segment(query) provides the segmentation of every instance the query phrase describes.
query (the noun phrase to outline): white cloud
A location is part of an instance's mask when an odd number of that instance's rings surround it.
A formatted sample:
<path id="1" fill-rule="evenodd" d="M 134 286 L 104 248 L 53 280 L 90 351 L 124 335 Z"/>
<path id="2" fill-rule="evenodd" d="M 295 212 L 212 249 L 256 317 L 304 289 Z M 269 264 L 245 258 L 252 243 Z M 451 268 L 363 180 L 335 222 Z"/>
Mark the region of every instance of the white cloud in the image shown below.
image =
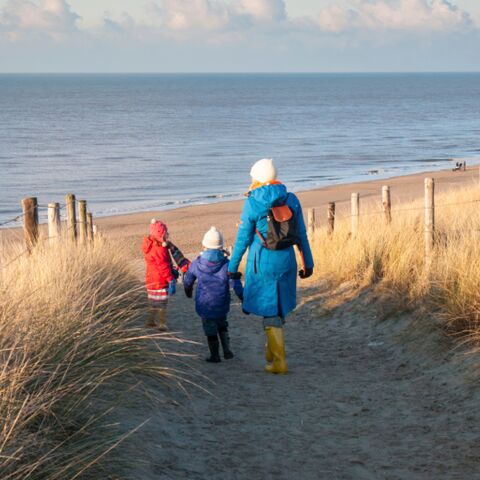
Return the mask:
<path id="1" fill-rule="evenodd" d="M 241 0 L 237 7 L 238 14 L 249 16 L 256 20 L 269 22 L 286 20 L 287 16 L 285 4 L 284 0 Z"/>
<path id="2" fill-rule="evenodd" d="M 234 31 L 259 25 L 272 24 L 286 20 L 287 16 L 284 0 L 236 0 L 232 3 L 219 0 L 162 0 L 158 2 L 151 2 L 148 10 L 160 18 L 162 27 L 171 31 L 220 31 L 230 29 Z"/>
<path id="3" fill-rule="evenodd" d="M 469 14 L 446 0 L 349 0 L 346 5 L 332 4 L 320 12 L 317 21 L 321 29 L 330 32 L 339 32 L 351 29 L 367 29 L 449 31 L 470 27 L 473 23 Z"/>
<path id="4" fill-rule="evenodd" d="M 62 37 L 76 29 L 76 23 L 80 18 L 71 8 L 65 0 L 44 0 L 37 2 L 26 0 L 9 0 L 0 13 L 0 32 L 4 33 L 8 39 L 14 41 L 24 37 L 39 34 L 59 41 Z"/>

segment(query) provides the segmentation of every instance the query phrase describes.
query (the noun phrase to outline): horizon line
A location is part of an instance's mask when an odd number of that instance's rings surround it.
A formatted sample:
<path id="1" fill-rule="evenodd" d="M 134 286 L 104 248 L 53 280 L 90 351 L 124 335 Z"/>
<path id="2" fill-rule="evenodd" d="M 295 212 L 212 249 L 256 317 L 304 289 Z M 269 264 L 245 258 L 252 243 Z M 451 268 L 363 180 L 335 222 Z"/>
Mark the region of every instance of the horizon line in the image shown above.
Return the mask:
<path id="1" fill-rule="evenodd" d="M 301 74 L 310 75 L 323 74 L 327 75 L 344 74 L 476 74 L 480 73 L 480 70 L 394 70 L 390 71 L 386 70 L 370 70 L 320 71 L 110 71 L 34 71 L 10 71 L 0 72 L 0 75 L 290 75 Z"/>

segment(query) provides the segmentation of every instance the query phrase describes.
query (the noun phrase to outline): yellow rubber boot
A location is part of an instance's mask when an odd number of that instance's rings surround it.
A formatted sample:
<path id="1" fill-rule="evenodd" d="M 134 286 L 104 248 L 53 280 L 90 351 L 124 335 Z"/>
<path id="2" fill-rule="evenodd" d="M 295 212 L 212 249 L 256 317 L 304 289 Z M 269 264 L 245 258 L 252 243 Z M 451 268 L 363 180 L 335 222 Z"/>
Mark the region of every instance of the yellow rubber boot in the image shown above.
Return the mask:
<path id="1" fill-rule="evenodd" d="M 284 332 L 283 328 L 275 327 L 266 327 L 265 329 L 267 337 L 267 342 L 273 357 L 272 363 L 265 366 L 265 371 L 269 373 L 279 374 L 283 374 L 287 373 L 288 369 L 285 357 L 285 351 Z"/>
<path id="2" fill-rule="evenodd" d="M 166 321 L 167 313 L 165 309 L 159 309 L 157 314 L 158 324 L 158 329 L 161 331 L 167 331 L 168 329 Z"/>
<path id="3" fill-rule="evenodd" d="M 152 328 L 157 326 L 156 321 L 157 314 L 157 310 L 158 309 L 150 308 L 148 314 L 148 316 L 145 322 L 145 327 Z"/>
<path id="4" fill-rule="evenodd" d="M 273 361 L 273 354 L 270 348 L 268 340 L 268 336 L 265 343 L 265 358 L 268 363 L 274 362 Z"/>

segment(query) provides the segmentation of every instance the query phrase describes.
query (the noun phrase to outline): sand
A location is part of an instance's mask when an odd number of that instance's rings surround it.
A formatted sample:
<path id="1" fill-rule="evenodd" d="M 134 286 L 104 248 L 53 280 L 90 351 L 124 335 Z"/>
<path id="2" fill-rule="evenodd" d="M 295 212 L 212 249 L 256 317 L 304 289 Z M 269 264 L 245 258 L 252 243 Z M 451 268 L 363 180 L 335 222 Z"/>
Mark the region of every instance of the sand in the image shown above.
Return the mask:
<path id="1" fill-rule="evenodd" d="M 172 239 L 184 252 L 198 252 L 204 232 L 214 225 L 224 233 L 226 245 L 233 245 L 243 202 L 239 200 L 214 204 L 186 207 L 168 211 L 136 213 L 96 219 L 100 230 L 111 237 L 124 239 L 131 242 L 137 248 L 141 241 L 142 236 L 148 232 L 148 224 L 152 218 L 161 219 L 168 224 Z M 382 185 L 391 185 L 392 209 L 399 203 L 422 197 L 424 192 L 424 177 L 433 176 L 436 182 L 436 191 L 440 192 L 470 184 L 479 181 L 478 168 L 472 168 L 464 172 L 441 171 L 396 177 L 386 180 L 373 180 L 361 183 L 342 184 L 299 193 L 303 208 L 318 208 L 317 221 L 320 226 L 326 221 L 327 202 L 336 202 L 339 216 L 350 208 L 350 197 L 352 192 L 360 192 L 362 202 L 377 202 L 380 207 Z"/>
<path id="2" fill-rule="evenodd" d="M 214 365 L 202 361 L 207 351 L 199 320 L 194 313 L 193 302 L 179 294 L 171 304 L 170 327 L 184 337 L 198 341 L 198 345 L 185 345 L 179 350 L 196 356 L 185 361 L 184 370 L 195 369 L 199 374 L 195 380 L 211 393 L 188 387 L 190 397 L 171 391 L 172 399 L 161 397 L 160 405 L 151 407 L 140 401 L 133 401 L 123 414 L 130 429 L 150 417 L 150 421 L 130 442 L 131 456 L 135 459 L 127 468 L 127 478 L 138 480 L 262 480 L 267 479 L 338 480 L 385 479 L 391 480 L 438 479 L 461 480 L 478 478 L 479 391 L 464 376 L 465 368 L 429 329 L 427 336 L 405 316 L 381 322 L 377 310 L 368 302 L 368 292 L 342 306 L 329 316 L 322 315 L 321 306 L 325 293 L 320 293 L 317 285 L 302 289 L 300 306 L 289 319 L 286 328 L 287 355 L 290 371 L 286 376 L 273 376 L 263 372 L 263 352 L 264 336 L 259 318 L 243 315 L 238 304 L 234 305 L 230 320 L 231 344 L 236 358 Z"/>
<path id="3" fill-rule="evenodd" d="M 204 362 L 207 349 L 199 318 L 195 314 L 193 301 L 186 298 L 180 290 L 170 305 L 169 323 L 171 330 L 182 338 L 197 342 L 174 347 L 186 355 L 180 368 L 193 374 L 196 382 L 207 391 L 188 385 L 188 395 L 173 391 L 159 398 L 159 404 L 149 405 L 135 396 L 122 409 L 122 417 L 126 427 L 132 428 L 149 418 L 149 423 L 124 446 L 136 460 L 127 467 L 127 478 L 139 480 L 207 479 L 218 480 L 310 479 L 345 480 L 382 479 L 394 480 L 479 478 L 478 459 L 480 412 L 478 408 L 480 393 L 469 376 L 471 357 L 464 357 L 462 350 L 452 354 L 451 346 L 428 324 L 406 315 L 383 319 L 369 292 L 351 292 L 348 283 L 334 293 L 323 291 L 322 285 L 300 283 L 300 304 L 286 324 L 286 349 L 290 370 L 287 376 L 272 376 L 263 372 L 264 333 L 259 318 L 243 315 L 238 302 L 234 302 L 230 317 L 230 331 L 235 358 L 217 365 Z M 186 208 L 160 214 L 170 226 L 173 239 L 186 251 L 197 251 L 203 233 L 212 223 L 224 230 L 228 242 L 232 242 L 242 202 L 229 202 L 216 205 Z M 393 205 L 423 196 L 423 174 L 380 181 L 332 187 L 299 194 L 304 206 L 323 208 L 328 201 L 336 201 L 340 208 L 348 208 L 351 191 L 358 191 L 365 198 L 378 202 L 381 185 L 387 183 L 392 187 Z M 103 230 L 114 236 L 127 236 L 136 242 L 152 214 L 146 213 L 103 219 L 99 222 Z M 478 182 L 478 171 L 472 170 L 464 173 L 436 172 L 437 192 Z M 346 298 L 333 313 L 326 314 L 321 305 L 333 297 Z"/>
<path id="4" fill-rule="evenodd" d="M 272 376 L 263 372 L 264 336 L 259 318 L 243 315 L 238 302 L 234 302 L 230 319 L 232 346 L 236 358 L 215 365 L 204 362 L 207 349 L 199 318 L 195 315 L 193 301 L 186 298 L 180 288 L 169 307 L 169 326 L 182 338 L 199 342 L 172 346 L 187 355 L 178 367 L 194 376 L 197 383 L 209 392 L 193 386 L 187 386 L 188 395 L 175 390 L 165 393 L 164 386 L 152 385 L 159 390 L 157 403 L 146 402 L 140 391 L 128 393 L 128 401 L 121 404 L 116 416 L 125 431 L 149 419 L 149 423 L 121 446 L 120 456 L 128 465 L 125 477 L 134 480 L 228 480 L 309 479 L 342 480 L 385 479 L 392 480 L 440 479 L 459 480 L 480 478 L 478 463 L 480 413 L 478 388 L 466 375 L 466 357 L 452 352 L 428 327 L 425 334 L 408 316 L 392 318 L 382 322 L 375 304 L 370 304 L 368 291 L 344 303 L 327 316 L 321 308 L 326 294 L 319 285 L 300 283 L 300 305 L 288 320 L 286 327 L 286 346 L 290 372 L 285 376 Z M 173 240 L 187 253 L 199 251 L 202 234 L 213 224 L 224 231 L 227 244 L 232 244 L 242 204 L 238 201 L 205 206 L 189 207 L 167 212 L 143 213 L 96 219 L 102 234 L 132 244 L 132 258 L 141 273 L 143 268 L 138 246 L 152 216 L 168 222 Z M 351 192 L 358 191 L 364 200 L 379 202 L 381 186 L 388 183 L 392 189 L 393 209 L 399 202 L 423 197 L 423 174 L 325 188 L 300 194 L 304 208 L 317 207 L 324 213 L 328 201 L 336 201 L 339 214 L 348 208 Z M 478 183 L 478 170 L 472 169 L 466 172 L 434 172 L 438 192 Z"/>

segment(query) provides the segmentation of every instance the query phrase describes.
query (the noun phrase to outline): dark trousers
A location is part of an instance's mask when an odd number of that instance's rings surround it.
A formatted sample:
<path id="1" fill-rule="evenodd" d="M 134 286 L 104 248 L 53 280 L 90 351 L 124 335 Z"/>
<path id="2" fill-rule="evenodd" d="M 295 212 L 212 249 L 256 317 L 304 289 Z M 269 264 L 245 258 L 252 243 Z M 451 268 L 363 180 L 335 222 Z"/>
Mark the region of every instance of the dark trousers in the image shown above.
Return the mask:
<path id="1" fill-rule="evenodd" d="M 202 318 L 203 329 L 206 336 L 217 336 L 218 332 L 228 331 L 228 322 L 226 316 L 225 317 L 214 319 Z"/>

